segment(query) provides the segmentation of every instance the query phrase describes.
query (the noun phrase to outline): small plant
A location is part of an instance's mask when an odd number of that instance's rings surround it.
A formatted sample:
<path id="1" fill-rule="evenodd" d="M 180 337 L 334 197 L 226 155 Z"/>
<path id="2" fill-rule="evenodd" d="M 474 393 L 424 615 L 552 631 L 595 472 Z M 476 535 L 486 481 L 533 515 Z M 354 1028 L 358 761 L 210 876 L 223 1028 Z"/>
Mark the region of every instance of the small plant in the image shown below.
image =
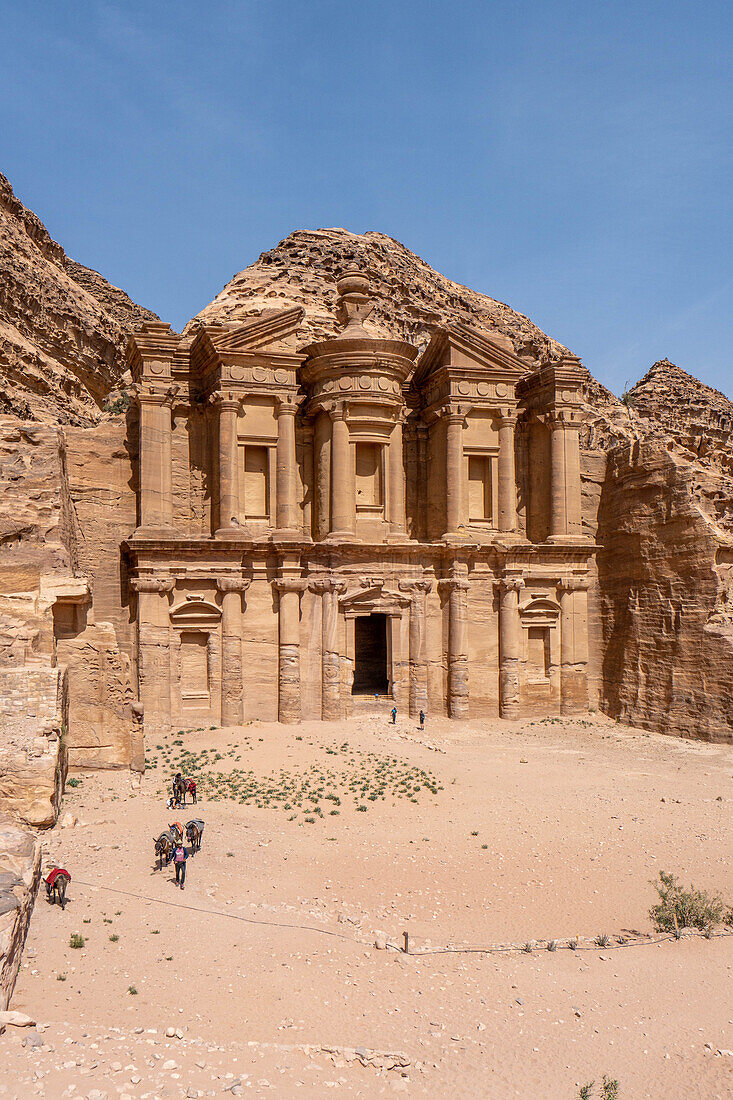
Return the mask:
<path id="1" fill-rule="evenodd" d="M 66 786 L 73 788 L 76 788 L 83 784 L 83 780 L 73 777 L 66 780 Z"/>
<path id="2" fill-rule="evenodd" d="M 130 985 L 128 988 L 128 994 L 133 995 L 137 995 L 138 991 L 134 985 Z"/>
<path id="3" fill-rule="evenodd" d="M 82 949 L 85 945 L 85 938 L 80 934 L 76 932 L 71 934 L 69 942 L 69 946 L 74 949 Z"/>
<path id="4" fill-rule="evenodd" d="M 522 950 L 524 953 L 531 954 L 533 953 L 534 945 L 532 941 L 529 941 L 524 944 Z"/>
<path id="5" fill-rule="evenodd" d="M 568 941 L 568 946 L 572 951 L 576 951 L 579 946 L 579 941 L 577 937 L 576 938 Z"/>
<path id="6" fill-rule="evenodd" d="M 474 837 L 479 836 L 478 831 L 472 831 L 470 835 Z"/>
<path id="7" fill-rule="evenodd" d="M 591 1100 L 592 1096 L 593 1088 L 595 1083 L 596 1082 L 592 1081 L 580 1087 L 579 1094 L 579 1100 Z"/>
<path id="8" fill-rule="evenodd" d="M 63 982 L 67 980 L 67 978 L 65 974 L 58 974 L 56 980 L 59 981 Z"/>
<path id="9" fill-rule="evenodd" d="M 119 941 L 119 935 L 117 934 L 113 934 L 109 936 L 110 943 L 111 942 L 115 943 Z"/>
<path id="10" fill-rule="evenodd" d="M 692 886 L 689 890 L 682 889 L 675 875 L 660 870 L 660 883 L 652 882 L 659 897 L 659 902 L 650 909 L 650 917 L 656 930 L 662 932 L 671 932 L 678 935 L 683 928 L 694 928 L 704 931 L 715 927 L 723 920 L 724 908 L 722 899 L 717 895 L 713 896 L 704 891 L 695 890 Z"/>
<path id="11" fill-rule="evenodd" d="M 611 1079 L 604 1074 L 602 1085 L 602 1093 L 601 1100 L 618 1100 L 619 1094 L 619 1083 L 617 1079 Z"/>
<path id="12" fill-rule="evenodd" d="M 557 940 L 552 940 L 547 942 L 547 952 L 555 952 L 557 949 Z"/>
<path id="13" fill-rule="evenodd" d="M 605 948 L 609 946 L 610 940 L 608 935 L 604 933 L 596 937 L 596 945 L 600 948 Z"/>
<path id="14" fill-rule="evenodd" d="M 160 930 L 156 929 L 154 930 L 152 930 L 151 933 L 152 935 L 156 935 L 160 934 Z"/>

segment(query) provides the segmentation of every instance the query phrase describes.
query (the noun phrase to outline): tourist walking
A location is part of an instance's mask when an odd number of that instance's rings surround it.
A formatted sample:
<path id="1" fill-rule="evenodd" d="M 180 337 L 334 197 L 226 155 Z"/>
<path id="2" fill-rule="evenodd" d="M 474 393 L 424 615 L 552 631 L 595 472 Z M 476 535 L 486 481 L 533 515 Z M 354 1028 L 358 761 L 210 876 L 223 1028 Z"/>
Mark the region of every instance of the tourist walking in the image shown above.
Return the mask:
<path id="1" fill-rule="evenodd" d="M 396 706 L 393 706 L 391 713 L 392 723 L 394 725 L 396 724 L 397 710 Z"/>
<path id="2" fill-rule="evenodd" d="M 180 885 L 182 891 L 185 885 L 186 869 L 186 863 L 188 856 L 188 852 L 181 842 L 176 845 L 174 852 L 175 878 L 176 885 Z"/>
<path id="3" fill-rule="evenodd" d="M 425 716 L 423 710 L 420 710 L 419 715 L 419 728 L 421 731 L 424 730 Z"/>

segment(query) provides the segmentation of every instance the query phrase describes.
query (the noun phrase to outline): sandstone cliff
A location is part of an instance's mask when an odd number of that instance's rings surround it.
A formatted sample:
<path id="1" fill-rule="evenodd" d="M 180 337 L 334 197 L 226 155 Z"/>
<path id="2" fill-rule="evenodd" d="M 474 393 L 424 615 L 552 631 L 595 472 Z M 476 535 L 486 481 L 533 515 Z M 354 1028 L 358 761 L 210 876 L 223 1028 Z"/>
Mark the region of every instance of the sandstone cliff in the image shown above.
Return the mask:
<path id="1" fill-rule="evenodd" d="M 41 221 L 16 198 L 8 181 L 0 174 L 0 411 L 26 420 L 62 424 L 87 424 L 97 422 L 104 399 L 122 373 L 122 353 L 127 333 L 155 315 L 132 302 L 124 292 L 110 285 L 97 273 L 69 259 L 60 245 L 51 238 Z"/>

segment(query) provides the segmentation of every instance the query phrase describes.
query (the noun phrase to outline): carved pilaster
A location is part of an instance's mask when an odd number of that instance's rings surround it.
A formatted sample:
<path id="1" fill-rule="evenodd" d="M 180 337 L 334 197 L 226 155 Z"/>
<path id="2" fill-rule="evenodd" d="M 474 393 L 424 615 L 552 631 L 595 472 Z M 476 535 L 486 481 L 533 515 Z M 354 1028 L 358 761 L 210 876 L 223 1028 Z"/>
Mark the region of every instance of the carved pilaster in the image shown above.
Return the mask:
<path id="1" fill-rule="evenodd" d="M 278 578 L 272 583 L 279 595 L 279 621 L 278 716 L 280 722 L 287 723 L 301 722 L 300 629 L 300 597 L 305 587 L 305 581 L 293 578 Z"/>
<path id="2" fill-rule="evenodd" d="M 502 718 L 515 719 L 519 718 L 520 688 L 519 672 L 521 648 L 521 627 L 519 613 L 519 593 L 524 586 L 523 577 L 510 575 L 503 578 L 498 585 L 500 595 L 499 638 L 500 645 L 499 650 L 499 698 L 500 714 Z"/>
<path id="3" fill-rule="evenodd" d="M 422 711 L 427 714 L 428 704 L 427 681 L 427 661 L 425 640 L 426 634 L 426 596 L 432 589 L 432 581 L 428 580 L 400 581 L 399 588 L 410 596 L 409 630 L 409 715 L 416 717 Z"/>
<path id="4" fill-rule="evenodd" d="M 468 566 L 462 563 L 455 563 L 450 577 L 439 581 L 439 588 L 448 593 L 449 605 L 448 678 L 448 713 L 452 719 L 468 718 L 469 689 L 468 680 L 468 659 L 466 642 L 467 592 L 470 587 L 467 574 Z"/>
<path id="5" fill-rule="evenodd" d="M 249 581 L 238 577 L 222 577 L 217 580 L 217 588 L 222 594 L 222 614 L 221 721 L 223 726 L 232 726 L 241 725 L 244 719 L 242 648 L 242 594 L 249 586 Z"/>
<path id="6" fill-rule="evenodd" d="M 219 524 L 215 534 L 217 538 L 231 539 L 240 537 L 245 533 L 239 519 L 239 465 L 238 442 L 238 420 L 241 408 L 242 395 L 234 392 L 222 392 L 212 396 L 212 400 L 218 415 L 218 474 Z"/>
<path id="7" fill-rule="evenodd" d="M 297 482 L 295 428 L 295 418 L 298 406 L 296 401 L 291 397 L 279 399 L 276 404 L 278 427 L 276 475 L 276 515 L 277 537 L 281 538 L 284 534 L 299 535 L 301 526 L 297 514 Z"/>
<path id="8" fill-rule="evenodd" d="M 341 716 L 340 681 L 340 657 L 338 647 L 338 596 L 346 591 L 346 581 L 335 578 L 323 578 L 311 583 L 311 589 L 321 595 L 322 615 L 322 720 L 338 720 Z"/>
<path id="9" fill-rule="evenodd" d="M 166 386 L 143 384 L 135 384 L 134 391 L 140 408 L 139 451 L 139 502 L 140 524 L 135 533 L 139 536 L 153 536 L 172 533 L 173 523 L 172 460 L 172 407 L 179 390 L 178 384 Z"/>
<path id="10" fill-rule="evenodd" d="M 170 701 L 171 697 L 170 684 L 171 677 L 170 654 L 169 593 L 173 590 L 175 582 L 171 578 L 145 576 L 131 579 L 131 589 L 137 593 L 137 640 L 138 696 L 143 705 L 146 725 L 164 725 L 170 721 L 171 709 Z"/>
<path id="11" fill-rule="evenodd" d="M 570 577 L 562 578 L 558 586 L 560 609 L 561 697 L 561 714 L 583 713 L 588 710 L 588 694 L 587 675 L 588 653 L 587 596 L 589 581 L 587 577 Z"/>

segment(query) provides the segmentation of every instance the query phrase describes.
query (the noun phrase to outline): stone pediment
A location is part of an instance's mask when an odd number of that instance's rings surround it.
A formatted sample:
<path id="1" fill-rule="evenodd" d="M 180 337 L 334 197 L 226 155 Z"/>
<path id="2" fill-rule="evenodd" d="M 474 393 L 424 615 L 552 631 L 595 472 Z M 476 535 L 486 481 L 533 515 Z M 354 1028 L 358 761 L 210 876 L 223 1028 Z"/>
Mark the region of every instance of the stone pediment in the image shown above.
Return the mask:
<path id="1" fill-rule="evenodd" d="M 221 355 L 253 352 L 266 350 L 273 353 L 293 354 L 295 350 L 295 337 L 304 316 L 304 311 L 300 306 L 284 310 L 263 312 L 260 316 L 247 319 L 235 327 L 228 327 L 217 330 L 210 328 L 206 330 L 217 352 Z"/>
<path id="2" fill-rule="evenodd" d="M 492 338 L 467 325 L 458 322 L 448 327 L 437 331 L 418 363 L 413 379 L 413 384 L 418 387 L 423 385 L 434 375 L 441 371 L 459 375 L 470 375 L 479 374 L 487 378 L 505 380 L 510 383 L 515 383 L 527 373 L 527 368 L 518 358 L 509 339 L 499 334 Z"/>
<path id="3" fill-rule="evenodd" d="M 561 611 L 559 604 L 555 601 L 547 597 L 533 597 L 520 606 L 519 611 L 524 626 L 531 626 L 556 625 Z"/>
<path id="4" fill-rule="evenodd" d="M 194 598 L 190 597 L 170 609 L 170 619 L 172 624 L 180 628 L 209 628 L 217 626 L 221 618 L 221 609 L 216 605 L 201 598 Z"/>
<path id="5" fill-rule="evenodd" d="M 339 599 L 339 607 L 342 613 L 348 616 L 363 614 L 381 613 L 391 615 L 400 614 L 403 609 L 410 606 L 410 599 L 400 592 L 387 589 L 379 584 L 373 584 L 359 589 Z"/>

